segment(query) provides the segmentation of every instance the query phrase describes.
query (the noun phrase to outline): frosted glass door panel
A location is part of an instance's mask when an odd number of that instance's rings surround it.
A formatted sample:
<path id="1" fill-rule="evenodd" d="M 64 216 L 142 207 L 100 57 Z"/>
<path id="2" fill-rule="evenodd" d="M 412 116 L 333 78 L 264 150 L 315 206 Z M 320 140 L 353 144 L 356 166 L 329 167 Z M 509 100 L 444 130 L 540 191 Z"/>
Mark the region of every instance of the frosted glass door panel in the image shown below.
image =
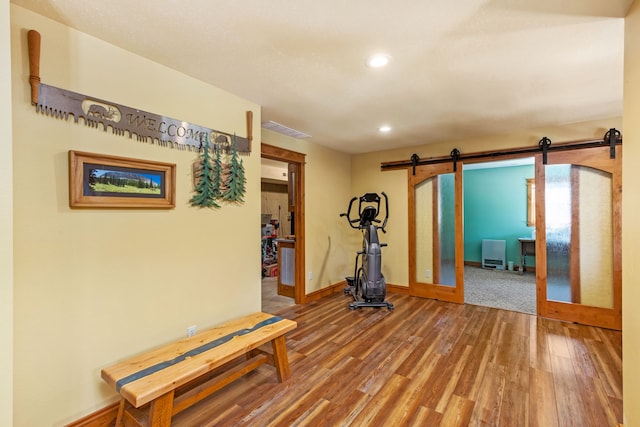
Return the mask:
<path id="1" fill-rule="evenodd" d="M 556 301 L 571 302 L 571 293 L 569 276 L 570 268 L 569 250 L 571 235 L 571 202 L 570 165 L 548 165 L 545 170 L 545 197 L 547 268 L 547 299 Z"/>
<path id="2" fill-rule="evenodd" d="M 433 284 L 433 216 L 433 190 L 435 178 L 431 178 L 415 186 L 415 190 L 416 230 L 416 267 L 415 276 L 416 282 L 422 283 Z"/>
<path id="3" fill-rule="evenodd" d="M 455 254 L 455 225 L 454 174 L 444 174 L 426 180 L 415 186 L 416 234 L 416 267 L 415 276 L 416 282 L 428 284 L 436 284 L 456 287 Z"/>
<path id="4" fill-rule="evenodd" d="M 579 197 L 579 214 L 580 268 L 579 272 L 580 284 L 580 303 L 584 305 L 607 308 L 613 308 L 614 301 L 613 290 L 613 236 L 612 213 L 612 178 L 611 174 L 591 168 L 576 166 L 575 168 L 578 175 Z"/>
<path id="5" fill-rule="evenodd" d="M 439 250 L 440 254 L 439 261 L 440 284 L 456 287 L 455 248 L 455 177 L 452 173 L 439 175 L 438 180 L 438 222 Z"/>
<path id="6" fill-rule="evenodd" d="M 547 272 L 547 300 L 608 308 L 613 308 L 613 244 L 611 174 L 587 167 L 563 164 L 545 166 L 545 197 Z"/>

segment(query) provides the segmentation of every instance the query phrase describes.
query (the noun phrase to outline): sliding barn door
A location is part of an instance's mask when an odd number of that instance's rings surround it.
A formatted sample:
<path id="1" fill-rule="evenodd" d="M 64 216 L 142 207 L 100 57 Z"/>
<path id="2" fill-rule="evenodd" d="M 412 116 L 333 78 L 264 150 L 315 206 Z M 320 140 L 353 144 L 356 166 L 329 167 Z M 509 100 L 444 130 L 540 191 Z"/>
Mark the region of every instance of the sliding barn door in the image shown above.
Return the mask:
<path id="1" fill-rule="evenodd" d="M 416 167 L 415 173 L 409 168 L 409 251 L 409 287 L 411 295 L 448 301 L 462 303 L 464 299 L 464 286 L 463 281 L 464 273 L 462 261 L 463 257 L 462 214 L 462 164 L 455 173 L 452 163 Z"/>
<path id="2" fill-rule="evenodd" d="M 540 316 L 621 330 L 621 161 L 622 149 L 618 146 L 615 158 L 610 159 L 609 146 L 577 150 L 549 153 L 547 164 L 543 164 L 542 155 L 536 155 L 536 257 L 537 311 Z"/>

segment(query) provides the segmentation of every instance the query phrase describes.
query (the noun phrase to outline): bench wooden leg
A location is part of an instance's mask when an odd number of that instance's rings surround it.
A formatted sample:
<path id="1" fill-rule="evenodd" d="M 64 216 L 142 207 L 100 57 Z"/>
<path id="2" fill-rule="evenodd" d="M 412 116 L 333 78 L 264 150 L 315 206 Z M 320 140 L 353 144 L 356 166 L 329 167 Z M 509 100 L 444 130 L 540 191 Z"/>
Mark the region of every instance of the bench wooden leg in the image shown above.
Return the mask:
<path id="1" fill-rule="evenodd" d="M 290 375 L 290 371 L 285 340 L 284 335 L 282 335 L 272 340 L 274 362 L 277 372 L 279 381 L 282 382 L 286 381 Z"/>
<path id="2" fill-rule="evenodd" d="M 125 398 L 121 398 L 118 409 L 115 425 L 115 427 L 119 427 L 123 426 L 123 415 L 126 402 Z"/>
<path id="3" fill-rule="evenodd" d="M 170 427 L 172 414 L 174 396 L 174 392 L 173 390 L 161 396 L 150 403 L 148 425 L 152 427 Z"/>

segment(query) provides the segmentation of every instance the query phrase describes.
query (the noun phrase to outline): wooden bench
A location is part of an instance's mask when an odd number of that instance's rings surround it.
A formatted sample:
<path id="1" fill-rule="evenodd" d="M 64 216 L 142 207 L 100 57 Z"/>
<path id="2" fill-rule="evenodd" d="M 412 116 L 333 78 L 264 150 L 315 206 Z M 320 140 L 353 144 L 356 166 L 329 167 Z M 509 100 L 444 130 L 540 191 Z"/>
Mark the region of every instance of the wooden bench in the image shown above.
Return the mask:
<path id="1" fill-rule="evenodd" d="M 285 381 L 290 375 L 284 334 L 297 327 L 297 322 L 260 312 L 238 319 L 152 351 L 120 362 L 101 371 L 102 378 L 121 395 L 116 426 L 128 425 L 171 426 L 171 417 L 251 371 L 266 363 L 275 365 L 279 382 Z M 269 342 L 272 342 L 272 354 L 257 348 Z"/>

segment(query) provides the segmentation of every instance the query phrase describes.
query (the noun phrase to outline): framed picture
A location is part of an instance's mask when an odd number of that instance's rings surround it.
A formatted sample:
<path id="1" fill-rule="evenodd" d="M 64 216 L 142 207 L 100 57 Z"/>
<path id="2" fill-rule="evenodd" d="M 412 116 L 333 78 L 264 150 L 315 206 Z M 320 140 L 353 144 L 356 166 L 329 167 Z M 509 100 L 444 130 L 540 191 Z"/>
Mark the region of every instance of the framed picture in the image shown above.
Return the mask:
<path id="1" fill-rule="evenodd" d="M 69 193 L 70 207 L 75 208 L 175 208 L 175 189 L 176 165 L 166 163 L 75 151 L 69 151 Z"/>

